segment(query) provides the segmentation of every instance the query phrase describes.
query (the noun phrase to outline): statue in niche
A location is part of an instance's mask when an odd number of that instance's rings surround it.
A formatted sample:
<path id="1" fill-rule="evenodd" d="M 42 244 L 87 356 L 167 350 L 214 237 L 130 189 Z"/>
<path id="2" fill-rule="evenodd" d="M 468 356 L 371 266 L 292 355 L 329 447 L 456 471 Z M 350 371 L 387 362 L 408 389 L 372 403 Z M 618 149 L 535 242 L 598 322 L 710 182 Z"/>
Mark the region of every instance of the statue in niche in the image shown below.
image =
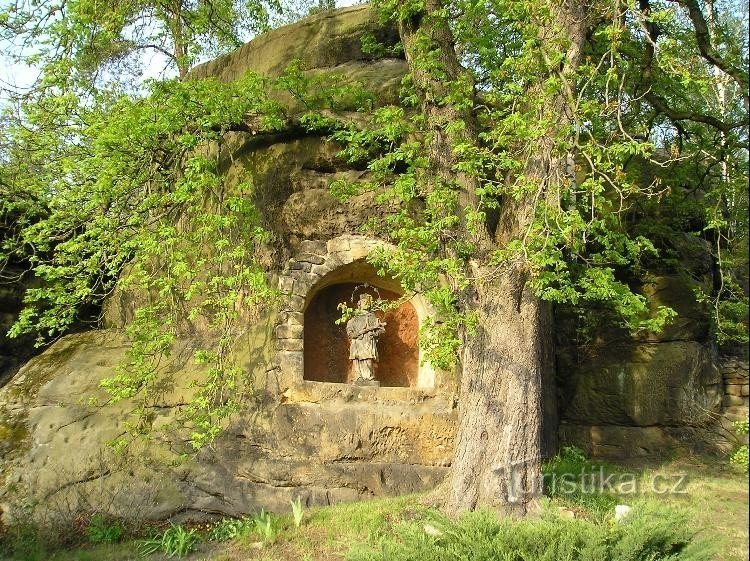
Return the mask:
<path id="1" fill-rule="evenodd" d="M 355 315 L 346 322 L 346 332 L 350 339 L 350 348 L 349 359 L 353 361 L 354 383 L 360 385 L 379 385 L 374 376 L 374 369 L 375 363 L 378 359 L 377 346 L 377 340 L 385 331 L 386 323 L 379 320 L 372 310 L 372 296 L 368 294 L 360 294 Z"/>

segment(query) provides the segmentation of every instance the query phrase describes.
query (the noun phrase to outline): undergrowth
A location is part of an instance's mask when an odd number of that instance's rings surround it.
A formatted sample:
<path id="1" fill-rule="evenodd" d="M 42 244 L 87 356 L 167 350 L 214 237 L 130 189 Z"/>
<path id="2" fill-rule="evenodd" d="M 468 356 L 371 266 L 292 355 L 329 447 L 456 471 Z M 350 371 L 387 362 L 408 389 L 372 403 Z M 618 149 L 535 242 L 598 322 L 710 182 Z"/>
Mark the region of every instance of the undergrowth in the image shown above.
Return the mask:
<path id="1" fill-rule="evenodd" d="M 619 522 L 611 520 L 601 522 L 585 519 L 564 519 L 552 511 L 546 513 L 541 518 L 516 521 L 499 517 L 485 510 L 465 514 L 455 522 L 432 511 L 421 519 L 399 523 L 389 535 L 383 535 L 373 544 L 355 546 L 346 557 L 347 561 L 707 561 L 714 558 L 714 551 L 706 542 L 696 539 L 689 527 L 686 514 L 644 503 L 636 508 L 627 518 Z"/>

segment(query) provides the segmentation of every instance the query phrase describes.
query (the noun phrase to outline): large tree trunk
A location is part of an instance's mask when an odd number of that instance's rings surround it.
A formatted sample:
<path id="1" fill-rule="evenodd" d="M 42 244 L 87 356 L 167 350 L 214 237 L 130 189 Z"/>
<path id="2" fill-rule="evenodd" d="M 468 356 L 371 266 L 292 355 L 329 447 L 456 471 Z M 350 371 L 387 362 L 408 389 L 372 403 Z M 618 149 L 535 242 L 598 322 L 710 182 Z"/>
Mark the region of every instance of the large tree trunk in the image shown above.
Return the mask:
<path id="1" fill-rule="evenodd" d="M 483 230 L 470 232 L 465 223 L 463 236 L 476 244 L 476 259 L 468 264 L 475 281 L 471 289 L 462 295 L 461 306 L 478 314 L 478 330 L 465 335 L 462 349 L 458 431 L 450 474 L 439 491 L 446 511 L 455 513 L 485 505 L 522 516 L 532 507 L 541 492 L 541 476 L 543 379 L 548 380 L 552 363 L 551 307 L 539 299 L 529 289 L 523 263 L 492 274 L 482 263 L 492 249 L 524 233 L 533 218 L 534 197 L 525 197 L 504 203 L 497 231 Z M 449 23 L 441 13 L 441 0 L 427 0 L 424 12 L 400 23 L 400 34 L 415 85 L 422 98 L 422 109 L 428 124 L 430 167 L 428 181 L 449 183 L 459 189 L 459 207 L 477 206 L 477 179 L 455 171 L 457 159 L 451 147 L 457 142 L 477 142 L 477 125 L 471 109 L 461 110 L 444 101 L 448 83 L 468 79 L 467 73 L 459 64 Z M 541 29 L 539 33 L 566 34 L 570 40 L 566 70 L 576 67 L 585 33 L 581 7 L 566 4 L 552 9 L 557 21 L 553 31 Z M 540 141 L 525 170 L 525 177 L 538 179 L 541 189 L 565 170 L 565 155 L 555 154 L 554 134 Z M 569 93 L 563 92 L 550 99 L 543 111 L 547 117 L 555 115 L 560 125 L 568 124 L 570 116 L 565 107 Z M 438 53 L 441 70 L 422 66 L 425 48 Z M 467 125 L 457 133 L 444 126 L 460 118 Z"/>
<path id="2" fill-rule="evenodd" d="M 473 509 L 479 505 L 491 506 L 509 513 L 524 515 L 541 492 L 540 468 L 541 450 L 543 371 L 552 367 L 550 306 L 541 301 L 525 287 L 523 278 L 505 271 L 502 277 L 475 286 L 475 309 L 479 315 L 479 325 L 476 333 L 465 338 L 461 360 L 461 381 L 459 399 L 460 420 L 451 470 L 445 489 L 446 509 L 453 513 Z"/>

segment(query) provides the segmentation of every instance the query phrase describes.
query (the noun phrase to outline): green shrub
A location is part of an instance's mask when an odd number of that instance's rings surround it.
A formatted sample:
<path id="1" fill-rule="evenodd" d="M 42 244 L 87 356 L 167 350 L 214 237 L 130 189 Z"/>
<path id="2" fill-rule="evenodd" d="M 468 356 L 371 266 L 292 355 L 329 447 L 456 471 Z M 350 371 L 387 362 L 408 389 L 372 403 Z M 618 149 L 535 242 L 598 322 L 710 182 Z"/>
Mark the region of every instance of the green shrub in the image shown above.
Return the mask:
<path id="1" fill-rule="evenodd" d="M 180 525 L 173 524 L 161 534 L 142 540 L 138 544 L 139 553 L 143 556 L 150 555 L 159 552 L 163 553 L 170 557 L 182 558 L 192 552 L 197 544 L 201 540 L 199 534 L 193 529 L 188 530 Z"/>
<path id="2" fill-rule="evenodd" d="M 247 517 L 243 517 L 238 519 L 234 518 L 224 518 L 214 524 L 208 534 L 208 539 L 212 541 L 228 541 L 249 533 L 253 531 L 255 527 L 254 519 Z"/>
<path id="3" fill-rule="evenodd" d="M 20 561 L 43 561 L 48 559 L 48 545 L 44 537 L 34 525 L 29 523 L 20 523 L 4 529 L 0 535 L 0 559 L 14 559 Z"/>
<path id="4" fill-rule="evenodd" d="M 555 514 L 547 513 L 541 519 L 516 521 L 498 517 L 486 510 L 467 514 L 455 522 L 433 513 L 425 518 L 396 525 L 392 533 L 382 536 L 374 543 L 352 549 L 347 556 L 347 561 L 707 561 L 713 558 L 713 553 L 707 545 L 694 541 L 685 517 L 679 512 L 642 505 L 635 509 L 627 519 L 617 523 L 610 521 L 598 523 L 583 519 L 564 519 Z"/>
<path id="5" fill-rule="evenodd" d="M 118 541 L 123 537 L 124 531 L 123 527 L 118 522 L 114 521 L 102 514 L 96 514 L 90 518 L 87 530 L 88 540 L 92 543 L 113 543 Z"/>
<path id="6" fill-rule="evenodd" d="M 741 469 L 746 472 L 748 471 L 749 463 L 749 455 L 748 444 L 744 444 L 737 448 L 730 457 L 730 464 Z M 742 421 L 736 421 L 734 425 L 736 431 L 739 436 L 743 436 L 748 435 L 749 425 L 748 420 L 744 420 Z"/>

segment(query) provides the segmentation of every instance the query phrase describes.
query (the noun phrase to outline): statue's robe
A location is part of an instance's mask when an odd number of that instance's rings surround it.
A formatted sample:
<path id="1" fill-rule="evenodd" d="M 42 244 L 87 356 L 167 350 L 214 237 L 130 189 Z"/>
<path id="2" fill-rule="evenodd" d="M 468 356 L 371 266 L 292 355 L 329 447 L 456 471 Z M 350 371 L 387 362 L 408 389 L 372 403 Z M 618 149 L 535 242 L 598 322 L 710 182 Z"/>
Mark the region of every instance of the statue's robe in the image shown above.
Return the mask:
<path id="1" fill-rule="evenodd" d="M 382 325 L 374 313 L 367 313 L 360 315 L 356 315 L 347 322 L 346 328 L 347 334 L 351 340 L 349 360 L 378 360 L 377 347 L 377 337 L 384 332 Z"/>

